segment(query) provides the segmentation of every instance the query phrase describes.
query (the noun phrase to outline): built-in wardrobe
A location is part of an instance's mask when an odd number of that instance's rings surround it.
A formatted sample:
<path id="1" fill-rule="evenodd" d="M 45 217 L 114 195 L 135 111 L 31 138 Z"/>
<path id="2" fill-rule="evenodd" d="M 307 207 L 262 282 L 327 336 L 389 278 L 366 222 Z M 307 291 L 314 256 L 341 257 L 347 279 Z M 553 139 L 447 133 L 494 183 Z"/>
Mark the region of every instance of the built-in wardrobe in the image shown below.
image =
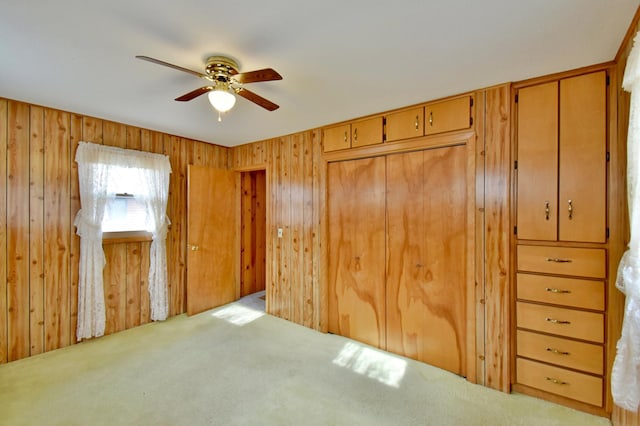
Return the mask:
<path id="1" fill-rule="evenodd" d="M 357 148 L 363 145 L 361 123 L 379 123 L 382 137 L 374 149 L 357 149 L 344 145 L 343 157 L 327 163 L 328 289 L 328 331 L 467 376 L 468 337 L 475 336 L 475 329 L 469 330 L 469 324 L 475 324 L 474 315 L 469 315 L 469 308 L 473 309 L 474 288 L 473 271 L 474 260 L 475 136 L 472 130 L 472 97 L 465 96 L 437 104 L 413 108 L 340 126 L 351 133 L 352 141 L 358 137 Z M 350 137 L 343 129 L 337 136 L 342 143 Z M 396 122 L 399 117 L 404 123 L 405 136 L 394 138 L 394 134 L 402 134 L 402 122 Z M 434 124 L 446 121 L 441 130 L 432 131 Z M 429 138 L 429 130 L 442 135 L 437 139 Z"/>

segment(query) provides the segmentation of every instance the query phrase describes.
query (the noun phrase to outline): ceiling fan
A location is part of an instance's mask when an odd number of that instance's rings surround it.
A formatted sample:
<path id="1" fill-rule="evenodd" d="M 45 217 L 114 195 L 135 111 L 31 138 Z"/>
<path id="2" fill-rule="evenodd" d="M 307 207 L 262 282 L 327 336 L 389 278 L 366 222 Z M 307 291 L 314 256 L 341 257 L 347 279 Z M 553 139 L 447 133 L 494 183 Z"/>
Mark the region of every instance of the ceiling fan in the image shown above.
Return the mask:
<path id="1" fill-rule="evenodd" d="M 194 90 L 175 99 L 177 101 L 189 101 L 208 92 L 209 101 L 219 114 L 218 121 L 221 121 L 220 114 L 229 110 L 234 106 L 236 98 L 232 94 L 236 94 L 270 111 L 278 109 L 278 105 L 251 91 L 244 88 L 243 84 L 266 81 L 281 80 L 282 76 L 271 68 L 267 68 L 254 71 L 239 73 L 239 66 L 233 59 L 223 56 L 212 56 L 207 59 L 204 73 L 199 72 L 146 56 L 138 55 L 136 58 L 185 72 L 207 80 L 210 84 Z"/>

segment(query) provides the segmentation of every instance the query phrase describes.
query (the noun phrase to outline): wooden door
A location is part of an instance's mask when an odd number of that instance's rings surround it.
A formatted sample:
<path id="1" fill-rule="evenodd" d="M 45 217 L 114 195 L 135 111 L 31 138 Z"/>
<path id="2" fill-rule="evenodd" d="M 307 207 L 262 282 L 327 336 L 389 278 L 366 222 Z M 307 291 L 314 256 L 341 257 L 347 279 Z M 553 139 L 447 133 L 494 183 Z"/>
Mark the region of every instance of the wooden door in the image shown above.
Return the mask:
<path id="1" fill-rule="evenodd" d="M 328 152 L 351 148 L 351 124 L 345 124 L 327 128 L 323 130 L 323 142 L 324 152 Z"/>
<path id="2" fill-rule="evenodd" d="M 566 79 L 560 81 L 560 100 L 559 183 L 559 239 L 563 241 L 574 241 L 604 243 L 606 238 L 606 75 L 604 71 Z"/>
<path id="3" fill-rule="evenodd" d="M 218 306 L 234 301 L 237 297 L 236 258 L 238 249 L 237 238 L 236 183 L 234 171 L 208 168 L 189 164 L 187 180 L 187 209 L 188 221 L 187 236 L 188 240 L 187 255 L 187 314 L 191 315 Z"/>
<path id="4" fill-rule="evenodd" d="M 462 375 L 466 374 L 467 246 L 467 159 L 466 146 L 451 147 L 389 156 L 387 162 L 387 205 L 388 237 L 387 256 L 388 260 L 387 283 L 387 349 Z"/>
<path id="5" fill-rule="evenodd" d="M 329 271 L 329 332 L 358 340 L 376 347 L 385 348 L 385 179 L 385 157 L 372 158 L 330 163 L 328 167 L 328 185 Z"/>
<path id="6" fill-rule="evenodd" d="M 520 239 L 557 241 L 558 192 L 558 82 L 552 82 L 520 89 L 518 93 L 517 168 L 517 232 Z"/>

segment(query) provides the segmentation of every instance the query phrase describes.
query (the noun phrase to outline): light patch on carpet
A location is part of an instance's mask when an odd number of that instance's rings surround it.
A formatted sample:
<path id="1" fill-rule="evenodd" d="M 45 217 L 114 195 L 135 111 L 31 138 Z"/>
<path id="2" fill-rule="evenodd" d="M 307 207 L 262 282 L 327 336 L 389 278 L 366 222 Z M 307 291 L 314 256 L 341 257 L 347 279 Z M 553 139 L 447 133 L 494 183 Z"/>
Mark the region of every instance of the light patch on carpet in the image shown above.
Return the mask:
<path id="1" fill-rule="evenodd" d="M 373 379 L 392 387 L 399 388 L 401 382 L 406 370 L 406 361 L 389 354 L 371 349 L 356 343 L 348 342 L 344 346 L 338 355 L 334 358 L 333 363 L 341 367 L 350 369 L 355 372 Z"/>
<path id="2" fill-rule="evenodd" d="M 222 319 L 232 324 L 239 326 L 243 326 L 250 323 L 263 316 L 265 312 L 263 312 L 243 306 L 235 304 L 233 304 L 216 311 L 211 315 L 217 318 Z"/>

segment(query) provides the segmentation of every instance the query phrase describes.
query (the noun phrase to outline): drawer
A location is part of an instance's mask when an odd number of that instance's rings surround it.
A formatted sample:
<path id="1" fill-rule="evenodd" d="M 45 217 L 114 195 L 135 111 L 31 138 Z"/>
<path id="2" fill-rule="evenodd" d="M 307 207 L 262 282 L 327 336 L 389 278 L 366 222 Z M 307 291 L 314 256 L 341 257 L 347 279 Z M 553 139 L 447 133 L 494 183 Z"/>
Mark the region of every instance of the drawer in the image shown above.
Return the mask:
<path id="1" fill-rule="evenodd" d="M 567 275 L 597 278 L 606 278 L 606 258 L 604 249 L 564 247 L 540 246 L 518 245 L 517 250 L 517 267 L 518 271 L 523 271 Z"/>
<path id="2" fill-rule="evenodd" d="M 604 310 L 605 305 L 604 282 L 569 278 L 518 273 L 517 276 L 517 298 L 527 300 L 595 310 Z"/>
<path id="3" fill-rule="evenodd" d="M 585 374 L 571 371 L 558 367 L 551 366 L 533 361 L 518 358 L 516 363 L 517 373 L 517 382 L 522 384 L 548 392 L 601 407 L 603 403 L 603 379 Z"/>
<path id="4" fill-rule="evenodd" d="M 445 132 L 466 129 L 471 127 L 471 99 L 468 95 L 464 97 L 458 98 L 432 104 L 428 104 L 425 108 L 425 135 L 430 135 Z"/>
<path id="5" fill-rule="evenodd" d="M 600 313 L 587 312 L 564 308 L 555 307 L 522 302 L 517 302 L 516 307 L 517 327 L 553 334 L 596 342 L 603 343 L 604 339 L 604 315 Z"/>
<path id="6" fill-rule="evenodd" d="M 604 350 L 602 346 L 598 345 L 580 342 L 562 338 L 544 335 L 521 330 L 517 330 L 517 355 L 538 360 L 595 374 L 603 375 L 603 370 Z"/>

